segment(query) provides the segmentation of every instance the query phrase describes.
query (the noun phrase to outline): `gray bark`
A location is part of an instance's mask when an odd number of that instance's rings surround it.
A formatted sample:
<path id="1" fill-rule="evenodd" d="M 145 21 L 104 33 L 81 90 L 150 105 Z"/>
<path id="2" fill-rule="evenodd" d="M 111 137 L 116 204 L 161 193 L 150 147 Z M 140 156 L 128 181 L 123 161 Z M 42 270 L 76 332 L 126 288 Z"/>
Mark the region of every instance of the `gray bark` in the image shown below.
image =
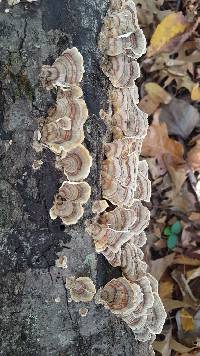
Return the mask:
<path id="1" fill-rule="evenodd" d="M 6 1 L 0 4 L 1 87 L 0 104 L 0 304 L 1 311 L 0 320 L 0 355 L 57 355 L 75 356 L 82 355 L 106 356 L 111 355 L 149 355 L 148 344 L 136 343 L 132 332 L 119 320 L 101 306 L 91 303 L 87 306 L 89 310 L 86 317 L 81 317 L 78 312 L 83 303 L 70 302 L 68 292 L 64 286 L 66 275 L 90 276 L 99 288 L 114 276 L 120 273 L 117 269 L 112 269 L 103 258 L 95 253 L 91 240 L 84 230 L 84 221 L 91 217 L 91 202 L 100 196 L 99 174 L 102 155 L 102 142 L 105 136 L 106 127 L 99 117 L 99 110 L 106 102 L 106 89 L 107 81 L 99 68 L 99 55 L 97 49 L 97 37 L 108 5 L 106 0 L 40 0 L 31 4 L 24 1 L 10 9 L 9 14 L 4 11 L 8 6 Z M 55 93 L 44 90 L 39 83 L 39 75 L 42 64 L 52 64 L 55 58 L 71 45 L 78 47 L 84 58 L 85 70 L 83 88 L 90 115 L 85 126 L 85 144 L 93 156 L 93 164 L 88 181 L 92 188 L 92 196 L 90 202 L 86 205 L 84 217 L 79 223 L 64 230 L 60 220 L 51 221 L 49 211 L 53 201 L 53 197 L 64 177 L 55 169 L 54 156 L 48 149 L 39 154 L 32 148 L 33 134 L 38 127 L 39 118 L 44 115 L 51 104 L 55 102 Z M 67 255 L 69 267 L 66 271 L 55 267 L 55 260 L 60 253 Z M 32 162 L 41 158 L 44 163 L 39 171 L 32 170 Z"/>

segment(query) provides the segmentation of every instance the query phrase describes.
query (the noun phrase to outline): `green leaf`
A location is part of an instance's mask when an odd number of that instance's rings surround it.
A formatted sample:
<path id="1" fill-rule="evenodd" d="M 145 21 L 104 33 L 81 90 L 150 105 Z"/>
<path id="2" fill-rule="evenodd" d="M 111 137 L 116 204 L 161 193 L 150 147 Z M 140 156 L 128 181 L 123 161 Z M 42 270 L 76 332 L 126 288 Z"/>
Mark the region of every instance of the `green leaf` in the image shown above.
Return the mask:
<path id="1" fill-rule="evenodd" d="M 168 237 L 167 241 L 167 245 L 168 249 L 172 250 L 177 246 L 178 238 L 176 234 L 174 234 L 170 233 L 172 234 Z"/>
<path id="2" fill-rule="evenodd" d="M 171 231 L 174 235 L 175 234 L 179 235 L 180 234 L 182 230 L 182 226 L 180 221 L 177 220 L 176 223 L 174 223 L 171 227 Z"/>
<path id="3" fill-rule="evenodd" d="M 170 236 L 171 234 L 171 228 L 167 226 L 167 227 L 164 228 L 164 235 L 166 236 Z"/>

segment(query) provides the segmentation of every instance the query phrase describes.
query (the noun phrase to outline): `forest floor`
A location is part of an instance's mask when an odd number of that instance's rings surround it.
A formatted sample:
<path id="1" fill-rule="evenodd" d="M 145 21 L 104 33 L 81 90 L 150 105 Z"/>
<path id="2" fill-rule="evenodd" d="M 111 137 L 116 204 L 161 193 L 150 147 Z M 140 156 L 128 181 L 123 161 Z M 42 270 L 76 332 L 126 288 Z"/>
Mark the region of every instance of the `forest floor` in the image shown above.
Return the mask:
<path id="1" fill-rule="evenodd" d="M 167 311 L 168 317 L 162 334 L 154 344 L 154 349 L 163 356 L 174 355 L 200 355 L 200 238 L 200 89 L 199 83 L 200 75 L 200 31 L 199 20 L 200 6 L 199 1 L 191 0 L 176 1 L 166 0 L 135 0 L 138 7 L 140 25 L 143 29 L 148 42 L 147 53 L 141 60 L 142 75 L 138 83 L 141 98 L 140 108 L 149 114 L 149 130 L 143 146 L 142 153 L 149 163 L 150 176 L 152 183 L 152 198 L 149 207 L 151 211 L 151 219 L 146 250 L 146 258 L 151 267 L 151 272 L 159 281 L 160 294 Z"/>

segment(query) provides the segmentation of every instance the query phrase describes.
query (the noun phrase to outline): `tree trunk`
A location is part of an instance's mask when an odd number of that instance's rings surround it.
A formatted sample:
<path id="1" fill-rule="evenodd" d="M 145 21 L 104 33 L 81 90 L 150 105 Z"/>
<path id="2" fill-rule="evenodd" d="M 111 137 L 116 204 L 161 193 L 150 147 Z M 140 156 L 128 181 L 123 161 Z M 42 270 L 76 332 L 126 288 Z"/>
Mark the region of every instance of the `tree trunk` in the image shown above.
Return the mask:
<path id="1" fill-rule="evenodd" d="M 90 276 L 99 288 L 114 276 L 119 274 L 118 269 L 112 269 L 102 257 L 96 254 L 90 238 L 85 232 L 84 221 L 91 217 L 91 202 L 100 197 L 100 164 L 102 157 L 102 143 L 107 129 L 99 116 L 99 111 L 106 103 L 106 86 L 109 82 L 103 75 L 99 66 L 100 56 L 97 49 L 97 39 L 108 4 L 106 0 L 40 0 L 32 3 L 24 1 L 10 8 L 5 1 L 0 4 L 1 69 L 0 124 L 0 194 L 1 198 L 0 209 L 0 270 L 1 342 L 0 355 L 39 355 L 94 356 L 121 355 L 125 356 L 138 355 L 149 355 L 148 344 L 136 343 L 132 332 L 122 322 L 101 306 L 94 303 L 87 304 L 70 302 L 70 297 L 64 285 L 66 276 Z M 55 102 L 55 93 L 46 91 L 39 82 L 39 75 L 42 64 L 51 64 L 64 50 L 72 45 L 77 47 L 83 56 L 85 65 L 85 73 L 83 83 L 83 91 L 90 115 L 85 126 L 85 144 L 93 157 L 93 164 L 88 181 L 92 188 L 92 197 L 86 206 L 84 216 L 77 225 L 65 228 L 58 219 L 54 221 L 50 220 L 49 212 L 54 196 L 63 179 L 62 175 L 55 168 L 55 156 L 47 149 L 37 154 L 33 147 L 33 135 L 38 126 L 40 117 L 45 115 L 50 105 Z M 55 268 L 55 261 L 60 253 L 68 257 L 68 269 Z M 43 164 L 39 170 L 32 169 L 33 161 L 42 159 Z M 79 313 L 79 309 L 84 306 L 88 307 L 88 314 L 83 318 Z M 7 14 L 6 8 L 11 9 Z"/>

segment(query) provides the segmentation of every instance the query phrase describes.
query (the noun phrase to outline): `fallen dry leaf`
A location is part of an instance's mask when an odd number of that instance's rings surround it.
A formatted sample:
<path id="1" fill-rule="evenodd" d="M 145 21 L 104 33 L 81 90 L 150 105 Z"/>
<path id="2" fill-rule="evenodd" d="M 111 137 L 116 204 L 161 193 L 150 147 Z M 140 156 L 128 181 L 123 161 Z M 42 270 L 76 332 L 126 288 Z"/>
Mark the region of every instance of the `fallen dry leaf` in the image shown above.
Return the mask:
<path id="1" fill-rule="evenodd" d="M 192 92 L 192 90 L 196 84 L 192 81 L 191 74 L 193 78 L 194 68 L 194 63 L 198 63 L 200 56 L 200 52 L 195 41 L 191 40 L 184 43 L 177 53 L 178 56 L 175 59 L 171 58 L 170 54 L 163 53 L 155 57 L 147 58 L 143 61 L 143 67 L 148 74 L 152 73 L 151 78 L 157 81 L 159 77 L 159 84 L 162 80 L 162 86 L 165 87 L 173 83 L 173 88 L 175 83 L 177 90 L 183 87 Z"/>
<path id="2" fill-rule="evenodd" d="M 158 260 L 151 261 L 150 273 L 159 281 L 162 276 L 166 270 L 170 265 L 172 265 L 175 255 L 175 253 L 172 253 L 162 258 L 156 259 Z"/>
<path id="3" fill-rule="evenodd" d="M 200 140 L 199 138 L 196 142 L 196 145 L 192 148 L 190 150 L 187 155 L 187 160 L 189 164 L 194 171 L 200 171 Z"/>
<path id="4" fill-rule="evenodd" d="M 191 305 L 193 304 L 194 307 L 196 307 L 197 300 L 193 294 L 187 281 L 184 275 L 180 271 L 175 269 L 171 274 L 171 277 L 175 280 L 178 285 L 183 297 L 183 300 L 187 303 Z"/>
<path id="5" fill-rule="evenodd" d="M 143 28 L 146 38 L 149 39 L 151 35 L 151 32 L 150 23 L 152 26 L 157 18 L 157 21 L 161 21 L 165 16 L 171 12 L 171 11 L 168 10 L 162 11 L 159 10 L 158 6 L 161 6 L 164 1 L 162 0 L 156 0 L 158 1 L 152 0 L 134 0 L 134 1 L 137 6 L 137 10 L 139 23 L 142 28 Z"/>
<path id="6" fill-rule="evenodd" d="M 200 267 L 199 267 L 195 269 L 193 269 L 191 270 L 186 272 L 186 276 L 187 280 L 188 283 L 194 279 L 200 277 Z"/>
<path id="7" fill-rule="evenodd" d="M 189 219 L 192 221 L 196 222 L 200 222 L 200 212 L 193 212 L 189 215 Z"/>
<path id="8" fill-rule="evenodd" d="M 189 246 L 192 239 L 192 234 L 189 230 L 190 225 L 188 224 L 186 224 L 183 229 L 181 236 L 182 247 L 185 248 Z"/>
<path id="9" fill-rule="evenodd" d="M 151 99 L 152 100 L 160 104 L 160 103 L 167 104 L 171 101 L 172 98 L 170 94 L 164 89 L 159 85 L 157 83 L 151 82 L 149 82 L 145 84 L 145 89 L 147 93 Z"/>
<path id="10" fill-rule="evenodd" d="M 166 312 L 169 312 L 175 309 L 192 307 L 193 306 L 193 302 L 192 304 L 187 303 L 184 301 L 174 299 L 166 298 L 162 300 L 165 308 Z"/>
<path id="11" fill-rule="evenodd" d="M 148 130 L 147 136 L 145 138 L 143 142 L 142 151 L 142 155 L 146 157 L 155 157 L 163 161 L 164 156 L 168 155 L 168 161 L 172 167 L 184 162 L 183 157 L 184 150 L 182 144 L 170 138 L 169 139 L 166 123 L 159 123 L 159 114 L 158 109 L 154 115 L 153 121 Z"/>
<path id="12" fill-rule="evenodd" d="M 190 348 L 176 341 L 176 340 L 172 338 L 170 341 L 170 345 L 171 349 L 172 349 L 177 352 L 181 353 L 181 354 L 185 352 L 189 352 L 195 349 L 195 347 Z"/>
<path id="13" fill-rule="evenodd" d="M 163 356 L 169 356 L 171 355 L 171 351 L 170 342 L 172 334 L 172 327 L 169 327 L 169 328 L 166 334 L 165 335 L 165 339 L 162 341 L 154 341 L 153 345 L 153 349 L 158 352 Z"/>
<path id="14" fill-rule="evenodd" d="M 193 266 L 200 266 L 200 259 L 196 259 L 190 258 L 186 256 L 182 255 L 176 255 L 173 260 L 173 263 L 176 264 L 186 265 Z"/>
<path id="15" fill-rule="evenodd" d="M 188 167 L 185 165 L 179 166 L 181 167 L 175 167 L 169 165 L 171 164 L 168 164 L 167 159 L 165 159 L 165 163 L 167 167 L 168 172 L 173 183 L 174 187 L 174 194 L 176 191 L 177 195 L 180 191 L 187 177 L 187 175 Z"/>
<path id="16" fill-rule="evenodd" d="M 192 24 L 187 19 L 181 12 L 176 13 L 172 13 L 165 17 L 162 21 L 157 27 L 151 39 L 149 49 L 148 47 L 147 56 L 150 57 L 161 52 L 166 52 L 170 53 L 176 51 L 190 36 L 197 26 Z"/>
<path id="17" fill-rule="evenodd" d="M 195 324 L 192 316 L 187 310 L 183 308 L 183 309 L 180 310 L 180 318 L 181 324 L 183 331 L 190 331 L 194 330 Z"/>
<path id="18" fill-rule="evenodd" d="M 191 193 L 188 189 L 188 185 L 186 181 L 181 188 L 180 192 L 177 193 L 176 189 L 172 189 L 169 191 L 165 193 L 165 199 L 163 203 L 163 206 L 171 207 L 171 210 L 184 212 L 185 214 L 189 214 L 187 213 L 195 210 L 196 199 L 193 193 Z"/>
<path id="19" fill-rule="evenodd" d="M 147 158 L 146 160 L 148 164 L 149 170 L 150 173 L 153 180 L 155 180 L 159 177 L 165 174 L 166 172 L 166 168 L 163 164 L 162 166 L 162 162 L 160 162 L 155 158 L 151 157 L 153 158 Z"/>
<path id="20" fill-rule="evenodd" d="M 200 87 L 198 83 L 193 87 L 191 94 L 191 99 L 194 101 L 200 101 Z"/>
<path id="21" fill-rule="evenodd" d="M 173 98 L 169 104 L 162 106 L 160 116 L 160 122 L 165 122 L 167 126 L 169 135 L 175 135 L 180 137 L 184 139 L 187 139 L 195 127 L 200 127 L 200 114 L 196 108 L 188 103 L 184 100 Z"/>
<path id="22" fill-rule="evenodd" d="M 159 285 L 159 294 L 161 298 L 162 299 L 166 298 L 170 298 L 172 296 L 173 290 L 173 282 L 170 280 L 166 280 L 168 281 L 161 281 Z"/>
<path id="23" fill-rule="evenodd" d="M 139 104 L 139 108 L 145 112 L 149 115 L 150 115 L 155 112 L 158 107 L 162 104 L 168 104 L 171 100 L 172 99 L 170 94 L 158 84 L 153 82 L 149 82 L 145 84 L 145 90 L 147 93 L 147 95 L 143 97 Z"/>

